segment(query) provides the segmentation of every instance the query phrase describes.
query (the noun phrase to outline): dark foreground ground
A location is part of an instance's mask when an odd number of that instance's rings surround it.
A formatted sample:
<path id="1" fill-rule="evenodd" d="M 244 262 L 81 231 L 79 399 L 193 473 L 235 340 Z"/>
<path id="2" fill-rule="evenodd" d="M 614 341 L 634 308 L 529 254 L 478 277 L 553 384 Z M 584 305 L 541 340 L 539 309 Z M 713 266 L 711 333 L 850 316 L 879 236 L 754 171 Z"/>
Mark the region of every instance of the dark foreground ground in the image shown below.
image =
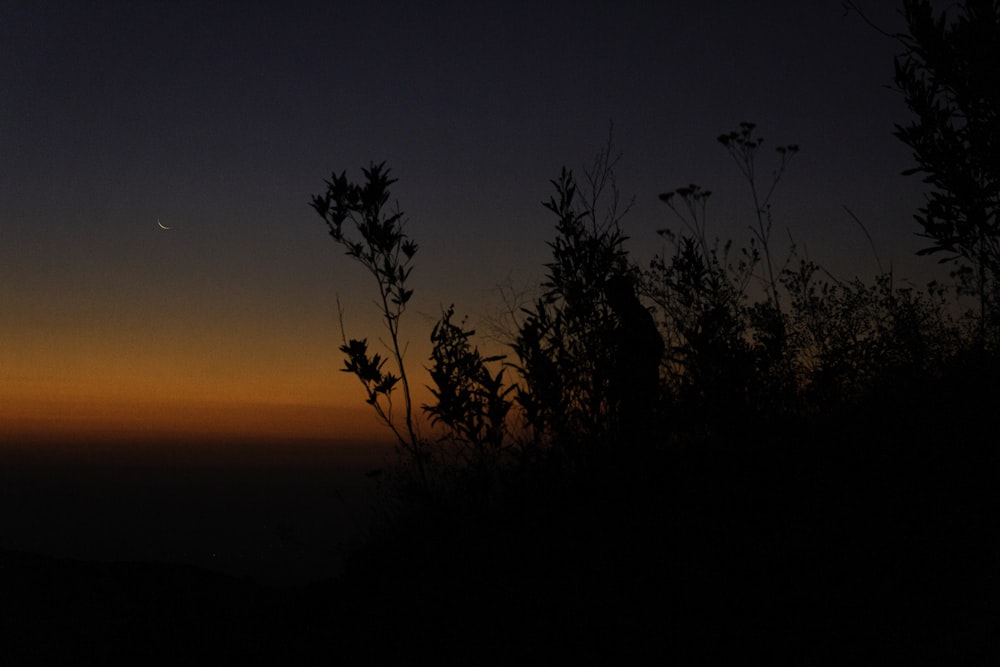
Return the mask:
<path id="1" fill-rule="evenodd" d="M 995 664 L 1000 655 L 1000 560 L 997 440 L 991 411 L 969 419 L 895 418 L 886 414 L 821 419 L 779 429 L 756 425 L 740 438 L 738 424 L 722 439 L 601 462 L 572 475 L 536 471 L 510 478 L 502 502 L 487 506 L 457 503 L 416 510 L 358 545 L 340 577 L 298 586 L 279 587 L 192 566 L 88 562 L 0 552 L 0 618 L 4 664 L 283 664 L 819 664 Z"/>

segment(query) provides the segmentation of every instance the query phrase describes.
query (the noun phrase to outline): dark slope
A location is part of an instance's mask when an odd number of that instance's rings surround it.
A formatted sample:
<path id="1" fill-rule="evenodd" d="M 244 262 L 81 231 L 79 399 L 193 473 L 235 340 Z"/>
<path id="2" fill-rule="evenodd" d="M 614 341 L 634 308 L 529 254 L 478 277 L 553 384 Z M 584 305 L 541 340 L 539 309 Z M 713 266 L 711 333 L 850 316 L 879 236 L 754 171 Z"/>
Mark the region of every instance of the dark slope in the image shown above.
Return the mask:
<path id="1" fill-rule="evenodd" d="M 629 457 L 598 457 L 571 470 L 532 467 L 505 477 L 503 501 L 485 505 L 459 494 L 432 502 L 412 497 L 348 559 L 344 575 L 335 581 L 284 591 L 184 566 L 88 563 L 0 553 L 0 582 L 5 663 L 14 664 L 608 664 L 716 662 L 990 664 L 1000 657 L 1000 455 L 995 432 L 995 391 L 954 383 L 936 391 L 881 396 L 866 406 L 782 422 L 730 423 L 715 437 Z"/>

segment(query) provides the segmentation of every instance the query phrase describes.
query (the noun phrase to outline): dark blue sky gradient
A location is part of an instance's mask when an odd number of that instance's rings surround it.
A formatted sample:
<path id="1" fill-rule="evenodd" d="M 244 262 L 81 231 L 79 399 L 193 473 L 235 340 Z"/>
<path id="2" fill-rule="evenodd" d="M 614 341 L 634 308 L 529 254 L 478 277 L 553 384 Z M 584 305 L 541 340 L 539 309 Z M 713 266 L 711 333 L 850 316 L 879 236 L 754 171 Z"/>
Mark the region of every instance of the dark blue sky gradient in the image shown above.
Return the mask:
<path id="1" fill-rule="evenodd" d="M 899 95 L 888 89 L 898 45 L 842 11 L 840 1 L 621 3 L 261 3 L 5 3 L 0 9 L 0 309 L 0 375 L 6 396 L 119 400 L 155 387 L 174 399 L 333 404 L 361 403 L 351 379 L 340 372 L 335 294 L 344 302 L 349 335 L 375 336 L 370 284 L 330 240 L 308 203 L 333 169 L 354 174 L 371 160 L 386 160 L 399 180 L 394 192 L 419 244 L 412 325 L 415 362 L 420 362 L 431 320 L 451 301 L 478 324 L 498 310 L 497 283 L 532 284 L 540 278 L 554 219 L 540 206 L 562 164 L 579 170 L 601 146 L 613 121 L 620 189 L 637 202 L 624 224 L 637 260 L 644 264 L 663 246 L 654 231 L 672 222 L 656 194 L 694 181 L 715 192 L 709 209 L 710 231 L 743 242 L 752 212 L 747 186 L 715 137 L 748 119 L 756 122 L 769 147 L 792 142 L 802 146 L 774 200 L 776 220 L 810 256 L 842 278 L 875 275 L 874 252 L 841 206 L 848 205 L 866 223 L 884 267 L 922 283 L 937 272 L 933 263 L 912 256 L 922 245 L 911 216 L 921 197 L 919 180 L 898 175 L 910 165 L 909 152 L 890 133 L 908 114 Z M 890 3 L 862 3 L 885 30 L 899 31 L 899 17 Z"/>

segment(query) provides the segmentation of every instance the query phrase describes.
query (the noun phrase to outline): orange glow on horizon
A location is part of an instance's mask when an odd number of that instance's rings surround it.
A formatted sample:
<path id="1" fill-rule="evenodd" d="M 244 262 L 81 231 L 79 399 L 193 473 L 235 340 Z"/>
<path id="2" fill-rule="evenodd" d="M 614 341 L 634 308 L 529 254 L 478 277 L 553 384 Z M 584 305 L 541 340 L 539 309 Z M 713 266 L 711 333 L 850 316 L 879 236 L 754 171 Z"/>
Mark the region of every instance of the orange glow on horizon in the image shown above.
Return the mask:
<path id="1" fill-rule="evenodd" d="M 0 353 L 0 442 L 171 440 L 279 440 L 294 439 L 361 442 L 394 440 L 392 434 L 365 403 L 363 391 L 354 377 L 340 371 L 343 361 L 326 322 L 287 323 L 241 317 L 230 320 L 213 316 L 167 322 L 126 310 L 118 320 L 78 317 L 56 323 L 34 319 L 26 312 L 0 326 L 7 343 Z M 415 418 L 422 417 L 419 406 L 429 398 L 418 373 L 414 386 Z M 377 329 L 367 321 L 359 321 L 357 329 Z M 32 326 L 15 327 L 10 322 L 22 322 Z M 398 411 L 402 397 L 395 396 Z"/>
<path id="2" fill-rule="evenodd" d="M 170 439 L 177 440 L 234 440 L 300 439 L 360 442 L 386 440 L 389 434 L 363 406 L 355 408 L 322 405 L 211 401 L 141 401 L 77 399 L 22 400 L 7 398 L 4 402 L 4 414 L 0 421 L 0 442 L 31 441 L 35 442 L 96 440 L 107 441 Z"/>

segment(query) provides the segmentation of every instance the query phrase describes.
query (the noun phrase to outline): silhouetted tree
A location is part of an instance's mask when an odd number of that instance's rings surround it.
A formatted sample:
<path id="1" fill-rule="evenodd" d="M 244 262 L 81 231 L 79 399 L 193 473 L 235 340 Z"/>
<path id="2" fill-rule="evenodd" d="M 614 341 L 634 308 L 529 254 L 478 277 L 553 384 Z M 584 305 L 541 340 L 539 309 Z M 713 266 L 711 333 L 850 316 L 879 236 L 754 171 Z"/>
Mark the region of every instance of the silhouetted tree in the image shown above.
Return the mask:
<path id="1" fill-rule="evenodd" d="M 1000 79 L 1000 3 L 996 0 L 966 0 L 954 3 L 937 15 L 930 0 L 903 0 L 903 11 L 908 33 L 896 36 L 906 49 L 895 61 L 895 80 L 916 120 L 896 126 L 896 136 L 913 150 L 917 166 L 902 173 L 921 173 L 931 189 L 915 218 L 933 244 L 920 254 L 945 253 L 944 261 L 960 258 L 972 273 L 965 282 L 979 300 L 979 345 L 985 345 L 988 321 L 997 317 L 990 311 L 996 308 L 996 285 L 1000 263 Z"/>
<path id="2" fill-rule="evenodd" d="M 354 374 L 361 382 L 367 395 L 367 401 L 395 435 L 399 444 L 417 466 L 421 478 L 425 478 L 427 453 L 425 444 L 418 436 L 413 422 L 411 392 L 404 362 L 404 349 L 400 339 L 400 319 L 414 292 L 406 287 L 417 246 L 403 231 L 403 213 L 399 210 L 385 211 L 391 194 L 389 188 L 395 181 L 383 163 L 373 164 L 363 171 L 365 183 L 357 184 L 348 181 L 344 172 L 333 174 L 327 183 L 327 192 L 321 196 L 313 196 L 311 205 L 324 220 L 333 239 L 346 249 L 346 254 L 362 264 L 375 279 L 384 323 L 388 331 L 390 349 L 398 375 L 384 369 L 387 360 L 379 354 L 369 352 L 367 339 L 345 339 L 340 349 L 346 356 L 344 371 Z M 404 401 L 402 427 L 396 423 L 392 409 L 392 392 L 400 382 Z M 345 222 L 350 222 L 354 230 L 345 229 Z"/>
<path id="3" fill-rule="evenodd" d="M 610 388 L 616 365 L 613 340 L 621 323 L 608 301 L 606 288 L 610 279 L 634 276 L 624 244 L 626 237 L 618 224 L 630 206 L 621 206 L 615 181 L 610 142 L 596 157 L 591 168 L 585 171 L 586 188 L 581 192 L 571 171 L 563 169 L 559 178 L 551 181 L 557 192 L 543 205 L 558 217 L 555 240 L 549 243 L 552 253 L 542 297 L 527 311 L 513 344 L 523 382 L 517 397 L 536 439 L 579 448 L 602 441 L 615 429 L 617 407 L 611 399 Z"/>

